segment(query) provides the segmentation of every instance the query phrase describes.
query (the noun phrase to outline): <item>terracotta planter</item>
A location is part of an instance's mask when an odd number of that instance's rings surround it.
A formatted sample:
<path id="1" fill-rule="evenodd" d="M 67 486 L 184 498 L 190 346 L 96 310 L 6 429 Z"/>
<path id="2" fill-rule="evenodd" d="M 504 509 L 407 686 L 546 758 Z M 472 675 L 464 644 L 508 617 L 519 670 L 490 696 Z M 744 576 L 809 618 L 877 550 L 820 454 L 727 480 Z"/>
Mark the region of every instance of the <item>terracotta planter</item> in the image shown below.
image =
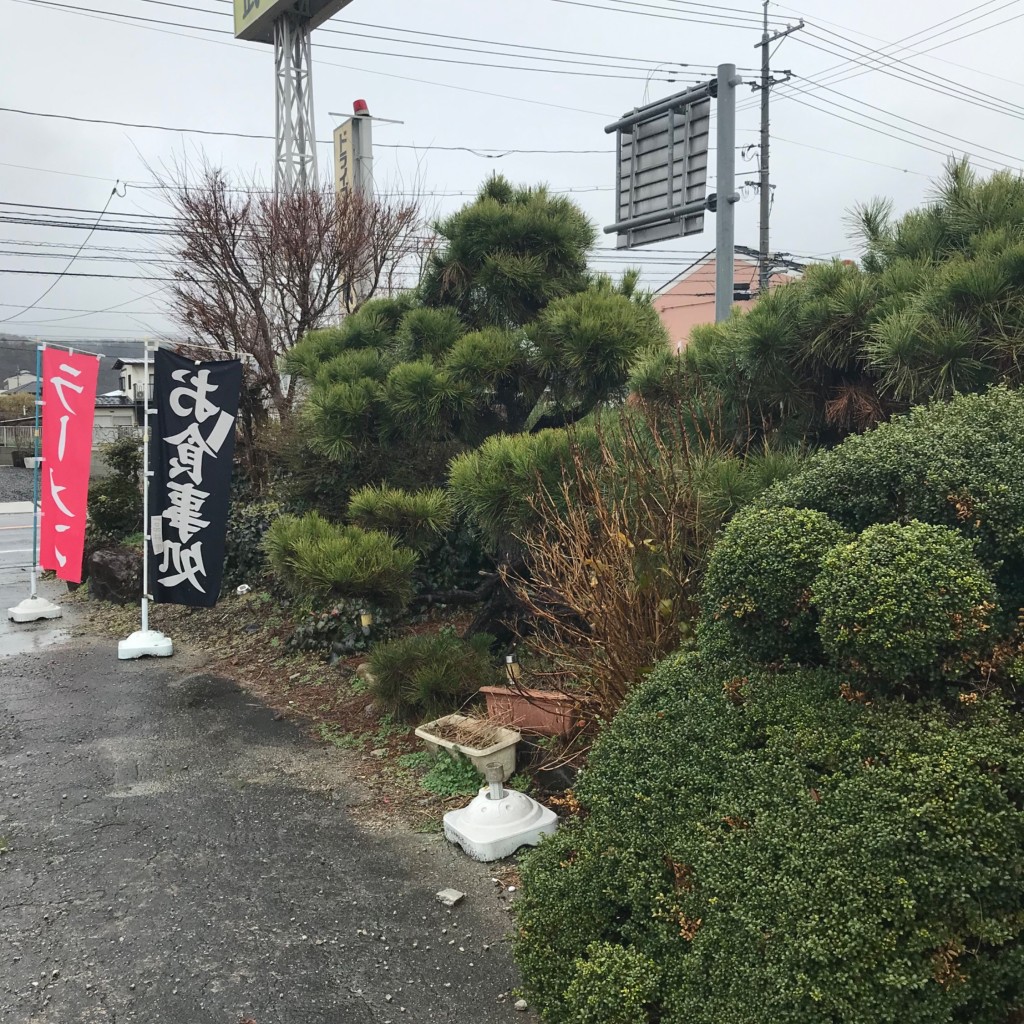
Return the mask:
<path id="1" fill-rule="evenodd" d="M 532 689 L 519 690 L 510 687 L 494 686 L 484 686 L 479 689 L 486 697 L 488 717 L 501 725 L 518 729 L 522 732 L 546 736 L 568 736 L 572 731 L 574 724 L 571 699 L 564 694 L 548 691 Z"/>

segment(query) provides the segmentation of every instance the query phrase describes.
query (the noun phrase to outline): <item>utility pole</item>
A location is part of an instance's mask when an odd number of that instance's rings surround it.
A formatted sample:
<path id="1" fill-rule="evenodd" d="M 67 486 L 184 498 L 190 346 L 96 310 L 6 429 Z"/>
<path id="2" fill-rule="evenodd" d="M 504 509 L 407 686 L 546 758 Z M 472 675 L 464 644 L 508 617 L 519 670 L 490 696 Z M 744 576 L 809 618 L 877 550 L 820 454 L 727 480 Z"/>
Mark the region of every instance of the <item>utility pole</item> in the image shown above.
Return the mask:
<path id="1" fill-rule="evenodd" d="M 768 28 L 768 12 L 769 0 L 763 0 L 763 31 L 761 41 L 755 46 L 761 48 L 761 81 L 753 87 L 761 89 L 760 168 L 759 193 L 760 197 L 759 246 L 759 294 L 765 294 L 769 286 L 770 273 L 769 264 L 770 213 L 771 209 L 770 158 L 770 135 L 769 102 L 770 90 L 774 85 L 789 80 L 791 72 L 784 72 L 785 77 L 776 81 L 771 76 L 769 47 L 771 43 L 781 39 L 803 28 L 805 23 L 802 19 L 797 25 L 770 34 Z"/>

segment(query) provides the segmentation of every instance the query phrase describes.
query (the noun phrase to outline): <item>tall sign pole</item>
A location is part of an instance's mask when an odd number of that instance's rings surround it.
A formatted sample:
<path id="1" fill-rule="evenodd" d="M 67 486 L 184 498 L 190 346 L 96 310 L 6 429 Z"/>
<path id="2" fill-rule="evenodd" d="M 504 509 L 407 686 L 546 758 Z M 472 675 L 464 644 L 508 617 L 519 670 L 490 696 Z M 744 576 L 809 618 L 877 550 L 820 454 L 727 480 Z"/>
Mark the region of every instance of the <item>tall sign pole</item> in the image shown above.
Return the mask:
<path id="1" fill-rule="evenodd" d="M 736 67 L 732 64 L 718 65 L 717 84 L 717 139 L 716 168 L 717 186 L 716 209 L 716 265 L 715 318 L 717 323 L 729 317 L 734 296 L 735 260 L 735 205 L 740 198 L 735 189 L 736 89 L 741 80 L 736 77 Z"/>
<path id="2" fill-rule="evenodd" d="M 768 5 L 771 0 L 763 0 L 763 31 L 761 40 L 756 46 L 761 48 L 761 84 L 753 86 L 761 90 L 760 157 L 759 192 L 760 206 L 759 229 L 759 294 L 765 294 L 769 286 L 770 278 L 769 254 L 771 201 L 770 166 L 770 129 L 769 106 L 771 87 L 789 79 L 790 75 L 788 71 L 777 81 L 771 78 L 769 45 L 773 42 L 782 39 L 804 27 L 803 21 L 782 31 L 770 34 L 768 30 Z"/>
<path id="3" fill-rule="evenodd" d="M 317 163 L 312 84 L 311 32 L 352 0 L 233 0 L 236 39 L 273 44 L 275 72 L 275 190 L 278 194 L 317 183 Z"/>
<path id="4" fill-rule="evenodd" d="M 716 212 L 716 321 L 730 316 L 734 281 L 735 204 L 740 200 L 735 188 L 735 145 L 736 89 L 742 83 L 733 64 L 721 64 L 716 78 L 632 111 L 604 128 L 606 133 L 616 133 L 616 221 L 604 228 L 605 233 L 617 233 L 617 247 L 627 249 L 671 238 L 703 233 L 705 211 Z M 711 99 L 717 100 L 717 194 L 707 195 Z"/>
<path id="5" fill-rule="evenodd" d="M 289 12 L 281 15 L 274 23 L 275 101 L 275 193 L 289 192 L 296 188 L 302 189 L 317 181 L 317 163 L 312 85 L 311 36 L 309 21 Z"/>

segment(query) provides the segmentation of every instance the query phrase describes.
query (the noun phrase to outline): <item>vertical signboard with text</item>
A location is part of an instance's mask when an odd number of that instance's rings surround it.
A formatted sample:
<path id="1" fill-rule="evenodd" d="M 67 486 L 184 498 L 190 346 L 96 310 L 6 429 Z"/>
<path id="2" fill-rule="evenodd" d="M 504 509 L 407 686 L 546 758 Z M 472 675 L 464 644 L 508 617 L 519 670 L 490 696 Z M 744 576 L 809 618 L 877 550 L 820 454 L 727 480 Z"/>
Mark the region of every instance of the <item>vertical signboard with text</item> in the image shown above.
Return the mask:
<path id="1" fill-rule="evenodd" d="M 235 433 L 243 368 L 239 360 L 197 362 L 160 349 L 155 354 L 154 395 L 157 415 L 150 448 L 153 475 L 149 491 L 149 541 L 147 554 L 152 595 L 156 601 L 197 606 L 213 606 L 219 596 L 223 567 Z"/>
<path id="2" fill-rule="evenodd" d="M 39 562 L 42 568 L 55 570 L 58 577 L 69 582 L 81 582 L 96 394 L 99 360 L 93 355 L 46 347 L 42 354 L 42 478 Z"/>

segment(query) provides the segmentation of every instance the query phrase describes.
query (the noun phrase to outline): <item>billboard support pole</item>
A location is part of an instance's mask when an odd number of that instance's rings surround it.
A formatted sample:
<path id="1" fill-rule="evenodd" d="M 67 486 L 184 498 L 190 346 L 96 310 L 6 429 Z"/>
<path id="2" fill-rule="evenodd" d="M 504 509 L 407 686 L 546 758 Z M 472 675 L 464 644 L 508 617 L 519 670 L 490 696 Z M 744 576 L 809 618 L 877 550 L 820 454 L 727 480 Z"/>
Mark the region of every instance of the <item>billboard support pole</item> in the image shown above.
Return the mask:
<path id="1" fill-rule="evenodd" d="M 718 65 L 717 83 L 716 232 L 715 258 L 716 262 L 715 319 L 719 323 L 729 317 L 733 301 L 735 268 L 735 205 L 740 199 L 735 187 L 736 86 L 742 81 L 736 77 L 735 64 Z"/>
<path id="2" fill-rule="evenodd" d="M 275 71 L 275 193 L 280 195 L 296 188 L 305 188 L 317 185 L 317 167 L 312 85 L 311 29 L 309 20 L 289 12 L 278 16 L 273 24 Z"/>

